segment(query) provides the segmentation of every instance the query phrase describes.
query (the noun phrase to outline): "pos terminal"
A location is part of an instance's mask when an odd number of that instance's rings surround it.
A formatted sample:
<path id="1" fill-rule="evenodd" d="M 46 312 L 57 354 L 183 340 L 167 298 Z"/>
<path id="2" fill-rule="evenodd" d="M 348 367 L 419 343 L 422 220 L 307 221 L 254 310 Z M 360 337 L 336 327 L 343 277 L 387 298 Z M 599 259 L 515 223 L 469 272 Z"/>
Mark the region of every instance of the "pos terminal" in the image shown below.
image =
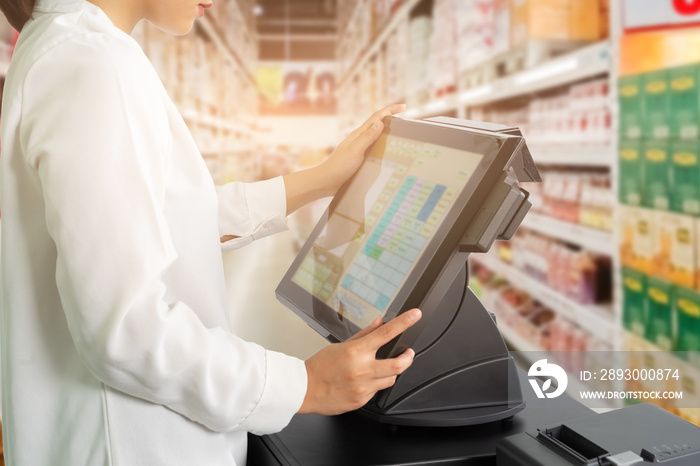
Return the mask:
<path id="1" fill-rule="evenodd" d="M 251 436 L 249 459 L 252 465 L 392 465 L 567 466 L 641 466 L 647 464 L 686 466 L 699 464 L 700 448 L 698 428 L 652 405 L 642 404 L 599 415 L 565 395 L 546 400 L 546 407 L 540 406 L 524 372 L 517 370 L 493 318 L 468 287 L 468 255 L 488 250 L 495 239 L 510 239 L 530 207 L 528 195 L 517 183 L 542 181 L 519 129 L 444 117 L 421 121 L 392 118 L 356 173 L 339 192 L 277 288 L 277 297 L 330 342 L 346 340 L 378 316 L 386 321 L 411 308 L 420 307 L 424 318 L 378 351 L 377 358 L 393 357 L 411 346 L 416 354 L 412 366 L 396 379 L 395 385 L 378 393 L 361 411 L 335 416 L 297 415 L 283 432 L 261 437 Z"/>
<path id="2" fill-rule="evenodd" d="M 510 239 L 529 209 L 528 194 L 517 183 L 542 181 L 519 129 L 499 125 L 446 118 L 418 121 L 395 118 L 387 119 L 384 132 L 368 152 L 361 167 L 336 196 L 277 288 L 277 298 L 331 342 L 344 341 L 378 317 L 387 321 L 416 306 L 424 312 L 422 320 L 378 351 L 377 358 L 392 358 L 412 346 L 416 354 L 412 367 L 398 377 L 394 386 L 380 392 L 362 409 L 365 414 L 383 423 L 419 426 L 463 426 L 510 419 L 525 407 L 518 371 L 496 326 L 495 320 L 468 287 L 468 254 L 487 251 L 495 239 Z"/>

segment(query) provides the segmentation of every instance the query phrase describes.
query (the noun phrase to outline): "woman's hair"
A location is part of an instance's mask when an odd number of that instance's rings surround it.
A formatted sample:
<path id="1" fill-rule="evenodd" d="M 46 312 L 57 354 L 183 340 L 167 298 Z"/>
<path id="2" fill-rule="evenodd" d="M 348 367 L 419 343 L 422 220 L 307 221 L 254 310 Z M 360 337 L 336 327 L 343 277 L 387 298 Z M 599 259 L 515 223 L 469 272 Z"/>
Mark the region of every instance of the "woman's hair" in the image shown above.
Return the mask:
<path id="1" fill-rule="evenodd" d="M 0 8 L 7 18 L 9 22 L 17 31 L 21 31 L 24 25 L 31 17 L 34 6 L 36 0 L 0 0 Z"/>

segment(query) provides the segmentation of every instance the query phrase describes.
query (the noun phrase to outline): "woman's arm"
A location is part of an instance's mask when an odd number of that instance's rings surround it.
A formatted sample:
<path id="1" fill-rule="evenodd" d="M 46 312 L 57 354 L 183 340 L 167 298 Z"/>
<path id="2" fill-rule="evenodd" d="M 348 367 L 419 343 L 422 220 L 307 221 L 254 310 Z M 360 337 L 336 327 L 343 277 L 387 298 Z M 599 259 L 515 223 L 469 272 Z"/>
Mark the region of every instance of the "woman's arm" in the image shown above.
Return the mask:
<path id="1" fill-rule="evenodd" d="M 382 119 L 405 110 L 405 104 L 395 104 L 387 107 L 375 113 L 360 127 L 351 133 L 346 139 L 341 142 L 330 157 L 318 166 L 283 176 L 286 190 L 287 211 L 288 215 L 312 201 L 334 195 L 340 188 L 359 168 L 364 158 L 366 150 L 376 141 L 383 129 Z"/>
<path id="2" fill-rule="evenodd" d="M 252 183 L 231 182 L 216 188 L 219 199 L 219 208 L 220 240 L 224 251 L 239 248 L 255 240 L 287 229 L 286 216 L 314 200 L 334 195 L 340 188 L 357 170 L 361 164 L 368 148 L 377 140 L 383 129 L 382 119 L 405 109 L 403 103 L 387 107 L 375 113 L 361 126 L 340 143 L 331 156 L 318 166 L 273 179 Z"/>
<path id="3" fill-rule="evenodd" d="M 165 213 L 171 133 L 159 93 L 150 91 L 158 79 L 131 59 L 132 44 L 105 34 L 87 41 L 81 36 L 62 42 L 40 57 L 27 74 L 22 92 L 22 119 L 18 133 L 27 163 L 34 168 L 44 196 L 44 210 L 31 215 L 45 215 L 47 232 L 55 245 L 55 280 L 60 299 L 53 308 L 41 309 L 54 321 L 62 310 L 77 352 L 94 376 L 108 386 L 128 394 L 167 407 L 215 431 L 240 430 L 267 433 L 281 430 L 301 405 L 306 392 L 307 376 L 303 361 L 266 350 L 200 320 L 201 313 L 169 288 L 162 276 L 178 258 L 171 228 Z M 284 199 L 283 183 L 279 180 L 279 198 Z"/>

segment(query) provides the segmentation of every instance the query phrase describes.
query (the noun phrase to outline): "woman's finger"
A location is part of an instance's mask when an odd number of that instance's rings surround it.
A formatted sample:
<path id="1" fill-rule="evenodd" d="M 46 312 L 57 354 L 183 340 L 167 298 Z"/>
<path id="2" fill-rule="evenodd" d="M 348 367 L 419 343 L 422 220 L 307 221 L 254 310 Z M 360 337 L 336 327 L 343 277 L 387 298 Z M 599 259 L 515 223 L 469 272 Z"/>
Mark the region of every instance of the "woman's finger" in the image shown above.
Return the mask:
<path id="1" fill-rule="evenodd" d="M 380 317 L 376 317 L 371 324 L 366 327 L 358 332 L 346 341 L 351 341 L 359 339 L 375 330 L 380 327 L 384 323 Z"/>

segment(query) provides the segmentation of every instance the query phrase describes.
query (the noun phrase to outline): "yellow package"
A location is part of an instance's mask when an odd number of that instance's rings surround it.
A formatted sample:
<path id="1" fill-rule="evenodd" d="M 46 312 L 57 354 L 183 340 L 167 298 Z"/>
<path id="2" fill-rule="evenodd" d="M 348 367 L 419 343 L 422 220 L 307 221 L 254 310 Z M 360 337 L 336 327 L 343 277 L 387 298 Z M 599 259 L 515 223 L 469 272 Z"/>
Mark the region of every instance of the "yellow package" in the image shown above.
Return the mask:
<path id="1" fill-rule="evenodd" d="M 620 242 L 620 255 L 622 265 L 652 275 L 654 264 L 656 233 L 657 225 L 653 218 L 653 210 L 627 206 L 620 206 L 621 229 Z"/>
<path id="2" fill-rule="evenodd" d="M 677 415 L 694 424 L 700 426 L 700 400 L 700 373 L 697 367 L 687 365 L 683 367 L 680 383 L 680 388 L 683 394 L 683 402 L 681 407 L 677 411 Z"/>
<path id="3" fill-rule="evenodd" d="M 695 220 L 695 228 L 696 232 L 695 239 L 696 250 L 695 261 L 695 282 L 693 287 L 700 292 L 700 233 L 700 217 Z"/>
<path id="4" fill-rule="evenodd" d="M 602 15 L 601 0 L 570 0 L 569 17 L 569 39 L 576 40 L 598 40 L 601 36 L 601 29 Z"/>
<path id="5" fill-rule="evenodd" d="M 653 222 L 656 226 L 655 230 L 656 236 L 654 243 L 655 250 L 653 259 L 652 274 L 678 285 L 692 288 L 695 283 L 696 265 L 696 222 L 694 218 L 686 215 L 662 211 L 653 211 Z"/>
<path id="6" fill-rule="evenodd" d="M 596 40 L 600 37 L 601 29 L 601 13 L 600 0 L 513 0 L 511 4 L 511 26 L 510 33 L 511 45 L 519 45 L 530 39 L 555 40 Z"/>
<path id="7" fill-rule="evenodd" d="M 633 255 L 634 235 L 636 228 L 636 224 L 634 216 L 632 212 L 633 208 L 620 205 L 619 207 L 620 223 L 620 241 L 619 246 L 621 266 L 633 268 Z"/>

